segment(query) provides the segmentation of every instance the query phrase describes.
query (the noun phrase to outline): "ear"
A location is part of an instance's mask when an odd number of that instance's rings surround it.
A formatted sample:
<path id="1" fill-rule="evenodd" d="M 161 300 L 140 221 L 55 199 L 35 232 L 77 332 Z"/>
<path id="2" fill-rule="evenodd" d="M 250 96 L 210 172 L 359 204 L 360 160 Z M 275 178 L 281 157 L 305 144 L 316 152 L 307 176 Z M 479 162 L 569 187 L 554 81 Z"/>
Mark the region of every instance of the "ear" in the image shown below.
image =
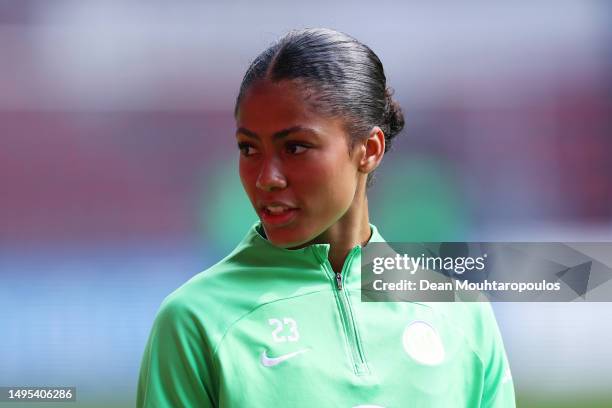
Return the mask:
<path id="1" fill-rule="evenodd" d="M 384 155 L 385 147 L 385 137 L 383 132 L 378 126 L 374 126 L 370 132 L 368 138 L 362 141 L 360 148 L 362 152 L 359 163 L 359 171 L 368 174 L 377 168 Z"/>

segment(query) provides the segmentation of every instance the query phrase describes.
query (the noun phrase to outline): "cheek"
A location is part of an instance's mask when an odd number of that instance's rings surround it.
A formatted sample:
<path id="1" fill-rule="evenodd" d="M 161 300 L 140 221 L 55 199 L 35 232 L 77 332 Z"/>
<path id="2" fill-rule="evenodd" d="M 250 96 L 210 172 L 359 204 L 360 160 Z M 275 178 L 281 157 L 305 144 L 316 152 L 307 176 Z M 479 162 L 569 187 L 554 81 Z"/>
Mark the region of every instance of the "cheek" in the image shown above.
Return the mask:
<path id="1" fill-rule="evenodd" d="M 335 160 L 329 157 L 323 157 L 312 163 L 305 164 L 297 171 L 293 175 L 293 186 L 300 190 L 300 194 L 311 204 L 310 207 L 318 212 L 336 212 L 339 210 L 345 210 L 349 206 L 353 199 L 356 185 L 356 175 L 352 165 L 345 157 L 343 160 Z"/>
<path id="2" fill-rule="evenodd" d="M 253 198 L 253 194 L 256 186 L 256 173 L 252 167 L 243 161 L 241 160 L 239 164 L 239 174 L 243 187 L 245 191 L 251 200 Z"/>

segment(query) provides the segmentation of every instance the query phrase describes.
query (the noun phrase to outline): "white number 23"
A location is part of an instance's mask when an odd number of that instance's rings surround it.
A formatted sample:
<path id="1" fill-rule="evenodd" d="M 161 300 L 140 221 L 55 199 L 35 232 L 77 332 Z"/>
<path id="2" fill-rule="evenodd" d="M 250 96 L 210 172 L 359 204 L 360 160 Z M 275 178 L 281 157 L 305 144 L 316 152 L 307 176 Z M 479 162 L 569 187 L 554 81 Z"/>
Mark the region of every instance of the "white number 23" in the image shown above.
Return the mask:
<path id="1" fill-rule="evenodd" d="M 284 319 L 271 318 L 267 321 L 270 325 L 275 327 L 272 333 L 272 337 L 275 342 L 287 342 L 285 341 L 295 342 L 299 340 L 299 335 L 297 323 L 294 319 L 285 317 Z M 280 333 L 284 331 L 284 326 L 288 326 L 289 330 L 289 335 L 280 335 Z"/>

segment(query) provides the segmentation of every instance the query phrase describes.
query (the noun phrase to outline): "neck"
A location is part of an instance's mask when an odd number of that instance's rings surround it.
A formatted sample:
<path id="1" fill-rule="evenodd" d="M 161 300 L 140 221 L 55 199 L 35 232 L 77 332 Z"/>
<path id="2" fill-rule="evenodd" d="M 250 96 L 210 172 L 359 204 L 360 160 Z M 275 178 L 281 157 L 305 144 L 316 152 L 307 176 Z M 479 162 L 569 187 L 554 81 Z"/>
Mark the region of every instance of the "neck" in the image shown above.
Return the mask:
<path id="1" fill-rule="evenodd" d="M 355 200 L 347 212 L 333 225 L 316 239 L 317 242 L 323 242 L 331 244 L 328 256 L 329 261 L 332 267 L 335 272 L 341 272 L 343 266 L 347 256 L 351 249 L 358 245 L 363 246 L 368 242 L 371 236 L 371 231 L 369 223 L 368 205 L 367 196 L 364 194 L 357 194 L 356 197 L 362 197 Z"/>

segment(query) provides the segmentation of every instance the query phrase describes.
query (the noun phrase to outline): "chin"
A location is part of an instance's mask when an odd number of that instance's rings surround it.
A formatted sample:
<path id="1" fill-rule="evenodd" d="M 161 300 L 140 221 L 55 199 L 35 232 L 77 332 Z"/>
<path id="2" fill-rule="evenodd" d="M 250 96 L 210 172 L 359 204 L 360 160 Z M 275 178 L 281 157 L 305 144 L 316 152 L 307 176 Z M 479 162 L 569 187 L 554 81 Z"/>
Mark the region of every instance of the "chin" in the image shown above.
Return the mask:
<path id="1" fill-rule="evenodd" d="M 279 230 L 272 230 L 270 231 L 266 230 L 266 234 L 267 238 L 270 242 L 276 246 L 287 249 L 293 248 L 297 247 L 302 246 L 313 239 L 305 233 L 301 233 L 297 231 L 283 231 Z"/>
<path id="2" fill-rule="evenodd" d="M 303 240 L 281 237 L 272 236 L 267 239 L 273 244 L 278 247 L 285 248 L 283 249 L 288 249 L 300 246 L 307 242 L 307 240 Z"/>

